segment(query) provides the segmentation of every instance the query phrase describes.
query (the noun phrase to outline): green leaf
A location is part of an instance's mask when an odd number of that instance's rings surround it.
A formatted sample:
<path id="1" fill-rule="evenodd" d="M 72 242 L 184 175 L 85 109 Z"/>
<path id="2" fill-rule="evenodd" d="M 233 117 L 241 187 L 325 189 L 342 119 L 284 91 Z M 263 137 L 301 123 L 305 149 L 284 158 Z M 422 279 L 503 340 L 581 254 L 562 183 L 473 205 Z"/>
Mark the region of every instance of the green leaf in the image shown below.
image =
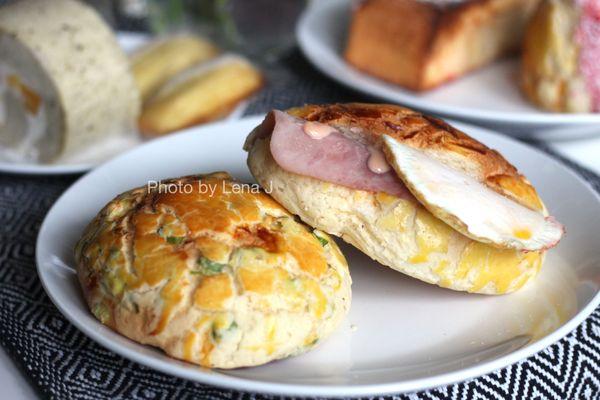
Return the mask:
<path id="1" fill-rule="evenodd" d="M 184 242 L 185 241 L 185 237 L 168 236 L 166 239 L 166 240 L 169 244 L 178 245 Z"/>
<path id="2" fill-rule="evenodd" d="M 220 341 L 222 337 L 220 333 L 218 331 L 214 323 L 213 324 L 211 328 L 211 335 L 213 339 L 215 342 L 219 342 Z"/>
<path id="3" fill-rule="evenodd" d="M 119 296 L 123 291 L 125 287 L 125 282 L 116 276 L 112 274 L 107 278 L 108 284 L 108 285 L 113 296 Z"/>
<path id="4" fill-rule="evenodd" d="M 201 270 L 193 271 L 191 272 L 197 274 L 199 273 L 205 275 L 214 275 L 218 274 L 222 272 L 223 268 L 227 266 L 227 264 L 223 264 L 215 262 L 205 257 L 200 257 L 197 262 L 201 266 Z"/>
<path id="5" fill-rule="evenodd" d="M 232 321 L 230 325 L 225 329 L 218 329 L 215 323 L 212 324 L 211 331 L 211 335 L 214 341 L 219 342 L 223 337 L 223 335 L 234 330 L 238 328 L 238 324 L 234 321 Z"/>
<path id="6" fill-rule="evenodd" d="M 118 248 L 112 245 L 109 251 L 109 259 L 112 260 L 116 259 L 119 256 L 120 252 Z"/>
<path id="7" fill-rule="evenodd" d="M 110 319 L 110 315 L 111 313 L 109 309 L 105 304 L 101 303 L 97 303 L 92 309 L 93 314 L 100 322 L 104 324 L 108 322 Z"/>
<path id="8" fill-rule="evenodd" d="M 329 241 L 319 236 L 313 231 L 312 233 L 315 238 L 320 242 L 321 246 L 325 247 L 329 242 Z"/>

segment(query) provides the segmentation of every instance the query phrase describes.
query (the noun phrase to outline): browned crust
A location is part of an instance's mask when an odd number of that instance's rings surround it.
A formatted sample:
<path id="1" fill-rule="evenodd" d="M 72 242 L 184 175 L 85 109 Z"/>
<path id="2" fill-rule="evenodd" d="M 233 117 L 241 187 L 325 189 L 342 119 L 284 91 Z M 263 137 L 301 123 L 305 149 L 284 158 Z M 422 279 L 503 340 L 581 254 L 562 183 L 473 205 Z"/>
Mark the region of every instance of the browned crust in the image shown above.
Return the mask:
<path id="1" fill-rule="evenodd" d="M 165 135 L 172 132 L 189 128 L 193 126 L 210 122 L 225 117 L 234 110 L 236 106 L 244 100 L 256 94 L 264 87 L 265 83 L 264 76 L 261 75 L 261 77 L 259 85 L 251 90 L 239 94 L 240 95 L 233 99 L 220 105 L 218 109 L 211 114 L 197 117 L 178 125 L 177 128 L 169 130 L 163 130 L 156 126 L 153 122 L 148 120 L 143 113 L 138 120 L 138 127 L 141 133 L 146 137 L 151 138 Z"/>
<path id="2" fill-rule="evenodd" d="M 365 0 L 353 13 L 348 39 L 344 55 L 347 61 L 358 69 L 390 82 L 418 91 L 429 89 L 456 78 L 516 50 L 520 43 L 520 37 L 526 21 L 538 0 L 471 0 L 460 3 L 443 5 L 415 0 Z M 482 46 L 486 47 L 485 51 L 480 50 Z"/>
<path id="3" fill-rule="evenodd" d="M 294 258 L 297 262 L 291 266 L 318 285 L 327 284 L 329 267 L 348 268 L 336 245 L 326 234 L 322 234 L 331 244 L 325 248 L 313 234 L 311 228 L 294 220 L 290 214 L 264 192 L 252 193 L 232 190 L 236 183 L 226 171 L 202 175 L 193 175 L 163 180 L 163 184 L 176 186 L 206 184 L 214 186 L 211 193 L 194 190 L 163 191 L 145 186 L 122 193 L 109 202 L 88 225 L 76 245 L 74 253 L 77 273 L 86 302 L 94 315 L 104 324 L 137 342 L 162 348 L 168 355 L 206 367 L 229 368 L 254 365 L 286 356 L 290 353 L 269 353 L 262 359 L 241 357 L 236 362 L 237 351 L 235 347 L 229 349 L 230 360 L 221 357 L 213 359 L 213 350 L 219 343 L 211 334 L 214 318 L 225 313 L 236 314 L 234 299 L 251 290 L 244 286 L 242 269 L 230 268 L 229 261 L 236 250 L 243 247 L 260 247 L 275 256 L 262 265 L 271 267 L 252 277 L 252 283 L 266 296 L 280 295 L 278 286 L 273 286 L 273 275 L 267 272 L 284 271 L 282 259 Z M 242 308 L 244 313 L 273 314 L 268 304 L 256 300 L 254 308 Z M 220 269 L 207 272 L 200 268 L 204 259 L 221 265 Z M 340 264 L 328 264 L 326 255 L 330 248 Z M 325 323 L 327 317 L 317 316 L 314 323 Z M 190 337 L 197 343 L 193 349 L 186 345 Z M 310 339 L 316 334 L 328 331 L 311 330 Z M 280 279 L 295 279 L 293 273 Z M 253 322 L 244 326 L 254 330 Z"/>
<path id="4" fill-rule="evenodd" d="M 350 27 L 345 53 L 346 60 L 358 69 L 386 80 L 417 90 L 422 89 L 422 76 L 428 50 L 432 45 L 437 23 L 439 16 L 439 10 L 429 7 L 423 3 L 412 1 L 393 1 L 366 0 L 354 12 Z M 400 15 L 411 15 L 410 20 L 402 21 L 406 23 L 401 29 L 395 18 Z M 396 54 L 397 49 L 402 49 L 402 57 Z"/>
<path id="5" fill-rule="evenodd" d="M 288 110 L 290 114 L 306 120 L 324 123 L 343 128 L 359 127 L 364 136 L 375 144 L 384 133 L 412 147 L 437 151 L 455 156 L 467 163 L 476 165 L 478 174 L 478 179 L 492 189 L 532 209 L 542 210 L 543 206 L 536 191 L 523 175 L 500 154 L 443 121 L 400 106 L 385 104 L 349 103 L 345 104 L 319 105 L 308 105 Z"/>

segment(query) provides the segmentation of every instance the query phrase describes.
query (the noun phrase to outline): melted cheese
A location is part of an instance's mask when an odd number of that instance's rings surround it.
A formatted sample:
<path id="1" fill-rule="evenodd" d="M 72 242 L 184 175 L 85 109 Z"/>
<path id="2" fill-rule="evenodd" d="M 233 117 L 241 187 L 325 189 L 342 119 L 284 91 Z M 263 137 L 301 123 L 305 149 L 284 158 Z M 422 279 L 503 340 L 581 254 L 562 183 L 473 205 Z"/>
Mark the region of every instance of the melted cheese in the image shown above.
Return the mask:
<path id="1" fill-rule="evenodd" d="M 314 315 L 318 318 L 322 317 L 327 308 L 328 303 L 327 298 L 324 294 L 320 287 L 314 280 L 310 279 L 302 279 L 302 285 L 304 290 L 311 295 L 310 308 Z"/>
<path id="2" fill-rule="evenodd" d="M 308 121 L 303 124 L 303 132 L 313 139 L 320 140 L 324 138 L 337 131 L 338 130 L 328 125 L 313 121 Z"/>
<path id="3" fill-rule="evenodd" d="M 202 336 L 202 345 L 200 351 L 200 364 L 204 366 L 210 366 L 210 355 L 214 348 L 214 343 L 212 342 L 210 330 L 207 329 Z"/>
<path id="4" fill-rule="evenodd" d="M 416 211 L 415 203 L 407 200 L 400 199 L 397 203 L 395 207 L 385 213 L 378 219 L 376 223 L 379 228 L 403 232 L 409 229 Z"/>
<path id="5" fill-rule="evenodd" d="M 424 208 L 420 207 L 417 209 L 415 222 L 416 226 L 416 242 L 419 250 L 417 254 L 413 254 L 408 261 L 414 263 L 421 263 L 429 261 L 429 258 L 432 253 L 447 253 L 448 249 L 450 235 L 454 232 L 448 225 L 436 218 Z"/>
<path id="6" fill-rule="evenodd" d="M 463 252 L 455 274 L 456 279 L 465 279 L 469 273 L 473 273 L 473 284 L 469 291 L 475 292 L 479 291 L 489 284 L 493 284 L 496 288 L 497 293 L 506 293 L 507 291 L 517 289 L 523 285 L 531 274 L 523 274 L 524 270 L 531 269 L 536 272 L 541 264 L 541 254 L 534 252 L 524 253 L 510 249 L 498 249 L 486 244 L 475 242 L 471 242 L 466 247 Z"/>
<path id="7" fill-rule="evenodd" d="M 208 276 L 204 276 L 200 282 L 194 293 L 194 305 L 205 310 L 218 311 L 224 309 L 229 299 L 233 297 L 234 291 L 231 278 L 228 274 L 217 274 L 219 275 Z"/>
<path id="8" fill-rule="evenodd" d="M 183 356 L 186 361 L 193 361 L 194 359 L 194 350 L 198 335 L 197 334 L 193 332 L 189 332 L 186 336 L 184 340 L 183 347 Z"/>
<path id="9" fill-rule="evenodd" d="M 238 276 L 244 290 L 265 295 L 274 294 L 276 293 L 276 288 L 279 287 L 284 276 L 282 269 L 264 268 L 256 269 L 245 267 L 238 269 Z"/>

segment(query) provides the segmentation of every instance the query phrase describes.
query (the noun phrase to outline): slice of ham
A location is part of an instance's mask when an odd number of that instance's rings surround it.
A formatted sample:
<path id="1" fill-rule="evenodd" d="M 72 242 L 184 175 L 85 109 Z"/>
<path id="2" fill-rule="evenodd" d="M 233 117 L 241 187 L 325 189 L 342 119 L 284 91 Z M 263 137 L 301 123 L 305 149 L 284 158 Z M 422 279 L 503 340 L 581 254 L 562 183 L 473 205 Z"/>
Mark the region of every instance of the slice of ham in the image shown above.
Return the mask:
<path id="1" fill-rule="evenodd" d="M 406 198 L 412 198 L 411 194 L 399 178 L 392 171 L 380 174 L 373 173 L 368 167 L 368 160 L 371 154 L 367 146 L 348 137 L 337 131 L 319 139 L 313 139 L 303 131 L 303 121 L 283 112 L 274 110 L 271 117 L 267 117 L 265 124 L 273 124 L 270 146 L 271 154 L 278 165 L 287 171 L 355 189 L 376 192 L 383 192 L 396 196 Z M 264 136 L 264 128 L 259 136 Z"/>

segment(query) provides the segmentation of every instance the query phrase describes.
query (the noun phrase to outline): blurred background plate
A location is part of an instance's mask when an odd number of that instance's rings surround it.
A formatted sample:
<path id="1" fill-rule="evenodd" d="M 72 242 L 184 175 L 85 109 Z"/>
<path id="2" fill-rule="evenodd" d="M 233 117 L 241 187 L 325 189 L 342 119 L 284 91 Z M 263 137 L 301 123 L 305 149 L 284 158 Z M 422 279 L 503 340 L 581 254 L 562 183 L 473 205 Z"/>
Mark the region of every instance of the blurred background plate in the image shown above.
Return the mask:
<path id="1" fill-rule="evenodd" d="M 600 114 L 570 114 L 545 112 L 537 109 L 521 96 L 518 86 L 518 59 L 505 59 L 428 92 L 417 93 L 367 75 L 347 64 L 343 57 L 343 51 L 345 44 L 350 16 L 352 2 L 348 0 L 331 0 L 329 1 L 313 1 L 304 13 L 297 26 L 297 37 L 299 45 L 306 56 L 322 73 L 347 86 L 376 97 L 446 117 L 473 122 L 517 137 L 550 140 L 565 140 L 600 135 Z"/>
<path id="2" fill-rule="evenodd" d="M 128 135 L 111 137 L 74 154 L 70 154 L 60 157 L 52 163 L 17 162 L 4 158 L 0 155 L 0 172 L 40 175 L 67 174 L 81 173 L 89 170 L 119 154 L 135 147 L 147 140 L 136 132 L 132 132 Z M 130 54 L 151 40 L 151 36 L 147 34 L 130 32 L 118 32 L 117 37 L 119 43 L 126 53 Z M 229 120 L 235 120 L 242 116 L 248 103 L 243 101 L 224 119 Z"/>
<path id="3" fill-rule="evenodd" d="M 251 182 L 242 145 L 247 134 L 262 120 L 262 116 L 195 128 L 147 143 L 102 165 L 79 180 L 62 195 L 46 216 L 38 236 L 36 254 L 38 273 L 47 293 L 62 313 L 84 333 L 103 346 L 127 358 L 169 374 L 209 384 L 245 391 L 307 396 L 362 396 L 411 391 L 442 385 L 484 374 L 531 356 L 570 332 L 600 304 L 600 248 L 597 244 L 600 227 L 600 199 L 590 187 L 562 164 L 543 153 L 504 136 L 462 123 L 455 123 L 457 127 L 501 152 L 531 180 L 553 214 L 566 225 L 567 235 L 548 255 L 540 275 L 523 289 L 510 295 L 488 296 L 451 291 L 413 279 L 378 264 L 350 246 L 341 246 L 350 266 L 353 280 L 353 304 L 349 315 L 336 332 L 313 351 L 303 355 L 257 367 L 232 370 L 209 370 L 170 358 L 157 349 L 140 345 L 112 331 L 94 318 L 84 302 L 74 269 L 73 248 L 83 229 L 105 203 L 123 191 L 147 184 L 148 180 L 225 170 L 243 181 Z"/>

